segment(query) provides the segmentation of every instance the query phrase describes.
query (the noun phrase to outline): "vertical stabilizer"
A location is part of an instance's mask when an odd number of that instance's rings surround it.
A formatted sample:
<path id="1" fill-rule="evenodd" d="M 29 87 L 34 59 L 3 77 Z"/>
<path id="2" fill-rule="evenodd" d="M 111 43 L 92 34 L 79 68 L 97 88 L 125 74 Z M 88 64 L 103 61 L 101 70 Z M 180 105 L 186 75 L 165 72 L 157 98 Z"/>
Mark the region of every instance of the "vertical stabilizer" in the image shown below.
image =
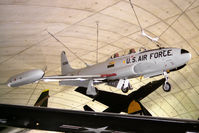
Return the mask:
<path id="1" fill-rule="evenodd" d="M 64 51 L 62 51 L 61 56 L 61 74 L 64 75 L 65 75 L 73 71 L 75 70 L 70 67 L 72 66 L 70 66 Z"/>
<path id="2" fill-rule="evenodd" d="M 38 99 L 34 105 L 34 106 L 47 107 L 48 105 L 49 91 L 48 89 L 43 91 Z"/>

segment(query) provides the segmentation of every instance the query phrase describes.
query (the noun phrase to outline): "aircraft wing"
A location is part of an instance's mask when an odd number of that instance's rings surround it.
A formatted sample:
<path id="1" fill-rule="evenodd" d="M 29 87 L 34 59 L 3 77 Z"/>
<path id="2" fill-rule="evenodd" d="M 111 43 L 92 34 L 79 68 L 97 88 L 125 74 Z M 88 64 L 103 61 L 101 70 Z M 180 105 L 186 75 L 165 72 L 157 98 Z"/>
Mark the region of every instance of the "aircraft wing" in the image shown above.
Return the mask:
<path id="1" fill-rule="evenodd" d="M 126 104 L 126 102 L 128 99 L 129 98 L 125 95 L 114 93 L 100 90 L 96 91 L 98 92 L 97 96 L 94 97 L 94 101 L 95 100 L 106 105 L 110 107 L 117 107 L 118 109 L 118 103 L 121 103 Z M 87 88 L 81 87 L 79 87 L 75 89 L 75 91 L 87 96 L 91 98 L 93 98 L 93 96 L 89 95 L 86 94 L 86 92 Z"/>
<path id="2" fill-rule="evenodd" d="M 135 99 L 139 101 L 141 100 L 148 95 L 154 91 L 158 88 L 164 83 L 165 79 L 164 78 L 159 80 L 151 82 L 141 87 L 137 90 L 132 92 L 128 95 L 124 95 L 110 92 L 99 90 L 97 96 L 93 99 L 100 102 L 108 106 L 114 106 L 118 107 L 118 103 L 123 103 L 124 106 L 124 103 L 127 103 L 127 101 L 132 101 L 132 99 Z M 79 87 L 75 89 L 75 91 L 87 96 L 91 98 L 93 98 L 94 97 L 86 94 L 86 89 L 88 89 L 83 87 Z"/>
<path id="3" fill-rule="evenodd" d="M 96 91 L 96 90 L 93 86 L 94 83 L 99 83 L 103 81 L 104 80 L 109 77 L 116 76 L 116 74 L 114 73 L 110 74 L 106 74 L 92 75 L 80 75 L 64 76 L 54 76 L 44 77 L 40 80 L 46 81 L 44 82 L 55 81 L 59 81 L 59 85 L 67 85 L 76 86 L 87 87 L 86 93 L 87 95 L 91 95 L 93 96 L 97 94 Z"/>
<path id="4" fill-rule="evenodd" d="M 88 132 L 137 132 L 150 132 L 148 133 L 157 132 L 195 132 L 199 131 L 199 121 L 190 120 L 174 119 L 155 117 L 138 116 L 126 115 L 111 113 L 103 113 L 80 111 L 71 110 L 67 110 L 52 108 L 46 108 L 26 106 L 0 104 L 0 125 L 6 126 L 6 125 L 23 128 L 38 129 L 54 131 L 67 132 L 75 133 Z"/>
<path id="5" fill-rule="evenodd" d="M 47 76 L 42 78 L 42 80 L 47 81 L 55 81 L 70 80 L 80 80 L 80 81 L 92 79 L 97 80 L 103 80 L 107 78 L 108 77 L 116 76 L 116 74 L 114 73 L 110 74 L 105 74 L 91 75 L 77 75 L 67 76 L 63 75 L 53 76 Z"/>

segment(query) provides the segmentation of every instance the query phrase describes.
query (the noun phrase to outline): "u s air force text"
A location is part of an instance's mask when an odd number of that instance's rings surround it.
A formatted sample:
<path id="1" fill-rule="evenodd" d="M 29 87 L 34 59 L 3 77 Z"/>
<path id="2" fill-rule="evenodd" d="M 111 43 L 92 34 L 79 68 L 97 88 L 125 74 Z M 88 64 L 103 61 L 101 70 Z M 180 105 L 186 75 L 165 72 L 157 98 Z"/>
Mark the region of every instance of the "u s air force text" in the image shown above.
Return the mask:
<path id="1" fill-rule="evenodd" d="M 155 59 L 165 57 L 172 56 L 172 50 L 170 49 L 166 50 L 163 50 L 155 52 L 148 53 L 137 56 L 132 56 L 126 59 L 126 64 L 137 62 L 142 61 L 153 59 Z"/>

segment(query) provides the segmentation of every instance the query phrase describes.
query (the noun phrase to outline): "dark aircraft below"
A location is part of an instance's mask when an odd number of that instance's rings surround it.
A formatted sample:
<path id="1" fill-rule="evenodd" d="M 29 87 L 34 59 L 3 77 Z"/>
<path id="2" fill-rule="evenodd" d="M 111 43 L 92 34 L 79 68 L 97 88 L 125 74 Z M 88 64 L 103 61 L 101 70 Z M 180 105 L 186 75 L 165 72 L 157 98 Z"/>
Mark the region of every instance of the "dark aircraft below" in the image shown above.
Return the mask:
<path id="1" fill-rule="evenodd" d="M 116 113 L 125 112 L 129 114 L 138 114 L 152 116 L 148 110 L 142 105 L 140 101 L 144 98 L 146 97 L 162 85 L 165 81 L 164 77 L 163 79 L 157 80 L 158 81 L 149 82 L 148 84 L 144 85 L 137 90 L 132 92 L 128 95 L 124 95 L 111 92 L 104 91 L 100 90 L 97 90 L 97 95 L 94 97 L 90 95 L 87 95 L 86 92 L 87 88 L 82 87 L 78 87 L 75 91 L 87 96 L 91 98 L 93 98 L 93 102 L 95 100 L 104 104 L 108 106 L 109 107 L 102 112 L 109 112 Z M 84 108 L 87 111 L 94 111 L 87 105 L 85 105 Z"/>
<path id="2" fill-rule="evenodd" d="M 181 133 L 190 132 L 195 132 L 199 131 L 199 120 L 190 120 L 176 119 L 155 117 L 139 116 L 125 115 L 114 113 L 102 113 L 82 111 L 67 110 L 51 108 L 36 107 L 24 106 L 12 105 L 0 104 L 0 125 L 17 127 L 24 128 L 37 129 L 53 131 L 57 131 L 74 133 L 87 132 L 98 133 L 109 132 L 114 133 L 126 132 L 137 133 L 144 132 L 148 133 L 161 132 L 161 133 L 166 132 L 177 132 Z"/>

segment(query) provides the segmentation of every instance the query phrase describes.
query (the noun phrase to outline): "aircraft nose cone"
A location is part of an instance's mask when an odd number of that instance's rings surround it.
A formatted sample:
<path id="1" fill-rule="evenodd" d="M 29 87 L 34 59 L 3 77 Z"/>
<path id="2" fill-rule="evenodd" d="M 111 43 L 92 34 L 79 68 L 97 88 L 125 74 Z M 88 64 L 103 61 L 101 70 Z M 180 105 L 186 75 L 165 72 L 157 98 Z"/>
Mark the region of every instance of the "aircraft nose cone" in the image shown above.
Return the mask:
<path id="1" fill-rule="evenodd" d="M 188 57 L 190 61 L 191 58 L 191 53 L 188 53 Z"/>
<path id="2" fill-rule="evenodd" d="M 188 62 L 191 58 L 191 53 L 188 53 L 190 52 L 184 49 L 181 49 L 181 55 L 182 55 L 185 62 Z"/>

